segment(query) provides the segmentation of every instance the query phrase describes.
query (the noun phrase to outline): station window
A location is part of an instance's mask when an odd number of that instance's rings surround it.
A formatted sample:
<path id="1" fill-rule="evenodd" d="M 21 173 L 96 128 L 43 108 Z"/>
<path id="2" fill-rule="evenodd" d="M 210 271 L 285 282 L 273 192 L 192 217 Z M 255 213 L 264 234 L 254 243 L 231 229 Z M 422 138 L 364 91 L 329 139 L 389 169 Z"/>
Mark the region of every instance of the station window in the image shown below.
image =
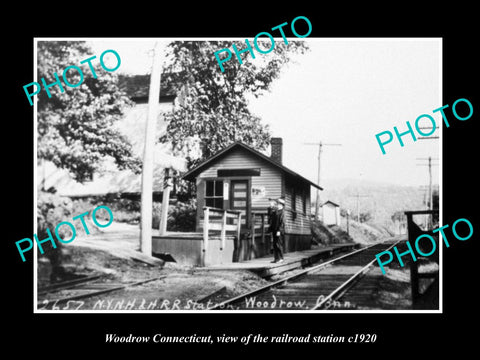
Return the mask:
<path id="1" fill-rule="evenodd" d="M 223 180 L 207 180 L 205 188 L 205 206 L 223 209 Z"/>
<path id="2" fill-rule="evenodd" d="M 293 186 L 292 189 L 292 202 L 291 206 L 292 214 L 292 220 L 295 221 L 297 217 L 297 208 L 296 204 L 297 200 L 297 190 L 295 186 Z"/>
<path id="3" fill-rule="evenodd" d="M 292 203 L 291 208 L 292 206 L 292 211 L 296 212 L 296 208 L 297 194 L 296 188 L 293 185 L 292 190 Z"/>

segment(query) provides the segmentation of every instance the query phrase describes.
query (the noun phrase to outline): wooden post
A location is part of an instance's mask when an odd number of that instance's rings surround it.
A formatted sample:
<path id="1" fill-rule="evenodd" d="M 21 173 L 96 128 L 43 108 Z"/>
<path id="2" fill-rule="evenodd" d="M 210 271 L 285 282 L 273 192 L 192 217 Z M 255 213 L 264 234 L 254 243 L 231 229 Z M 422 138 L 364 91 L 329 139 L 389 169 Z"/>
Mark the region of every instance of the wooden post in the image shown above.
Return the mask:
<path id="1" fill-rule="evenodd" d="M 209 208 L 208 207 L 204 208 L 204 218 L 203 235 L 204 247 L 203 252 L 207 253 L 206 252 L 208 248 L 208 243 L 209 223 Z"/>
<path id="2" fill-rule="evenodd" d="M 152 210 L 153 202 L 152 198 L 153 188 L 154 147 L 155 143 L 156 127 L 160 94 L 161 71 L 161 46 L 160 42 L 155 42 L 154 53 L 151 76 L 150 81 L 147 121 L 145 129 L 145 140 L 142 171 L 141 206 L 141 224 L 140 247 L 141 252 L 147 255 L 151 256 L 152 252 Z"/>
<path id="3" fill-rule="evenodd" d="M 232 259 L 233 262 L 237 262 L 240 261 L 240 254 L 241 246 L 240 235 L 241 233 L 240 229 L 241 217 L 241 213 L 239 212 L 236 219 L 237 221 L 237 231 L 236 236 L 234 239 L 234 249 Z"/>
<path id="4" fill-rule="evenodd" d="M 261 214 L 261 241 L 263 245 L 265 242 L 265 214 Z"/>
<path id="5" fill-rule="evenodd" d="M 360 223 L 359 212 L 359 196 L 357 192 L 356 208 L 357 214 L 357 222 Z"/>
<path id="6" fill-rule="evenodd" d="M 239 243 L 240 245 L 241 243 L 240 244 L 241 227 L 241 219 L 242 215 L 240 211 L 238 214 L 237 223 L 237 236 Z"/>
<path id="7" fill-rule="evenodd" d="M 418 267 L 417 262 L 410 262 L 410 277 L 411 283 L 412 305 L 415 310 L 419 297 L 420 297 L 419 284 L 419 280 Z"/>
<path id="8" fill-rule="evenodd" d="M 320 186 L 320 166 L 321 162 L 320 162 L 322 150 L 322 142 L 319 142 L 319 146 L 318 159 L 317 185 Z M 318 188 L 316 188 L 316 197 L 315 216 L 315 220 L 318 220 L 319 212 L 320 193 Z"/>
<path id="9" fill-rule="evenodd" d="M 164 174 L 164 180 L 163 193 L 161 210 L 161 214 L 159 230 L 160 236 L 164 236 L 166 233 L 167 228 L 168 212 L 170 193 L 170 181 L 169 170 L 170 169 L 166 168 Z"/>
<path id="10" fill-rule="evenodd" d="M 350 210 L 347 210 L 347 233 L 349 236 L 349 222 Z"/>
<path id="11" fill-rule="evenodd" d="M 238 213 L 237 230 L 238 248 L 238 255 L 239 259 L 243 260 L 244 253 L 242 244 L 242 239 L 240 236 L 242 233 L 242 213 L 240 212 Z"/>
<path id="12" fill-rule="evenodd" d="M 225 249 L 226 241 L 226 234 L 227 216 L 227 210 L 223 210 L 222 220 L 221 239 L 221 246 L 220 250 L 221 250 Z"/>
<path id="13" fill-rule="evenodd" d="M 249 242 L 248 251 L 248 258 L 249 260 L 252 259 L 252 253 L 254 248 L 255 232 L 255 213 L 252 212 L 251 221 L 251 237 Z"/>
<path id="14" fill-rule="evenodd" d="M 419 286 L 418 267 L 417 262 L 410 261 L 410 278 L 411 286 L 412 306 L 414 310 L 417 305 L 419 297 L 420 297 Z M 417 234 L 415 234 L 414 229 L 413 215 L 410 213 L 406 213 L 407 218 L 408 230 L 407 228 L 408 236 L 408 241 L 413 241 Z"/>
<path id="15" fill-rule="evenodd" d="M 428 198 L 429 206 L 428 210 L 433 210 L 432 183 L 432 158 L 430 157 L 428 158 L 429 174 L 429 200 Z M 427 215 L 428 223 L 428 228 L 431 229 L 433 228 L 433 213 L 428 216 Z"/>

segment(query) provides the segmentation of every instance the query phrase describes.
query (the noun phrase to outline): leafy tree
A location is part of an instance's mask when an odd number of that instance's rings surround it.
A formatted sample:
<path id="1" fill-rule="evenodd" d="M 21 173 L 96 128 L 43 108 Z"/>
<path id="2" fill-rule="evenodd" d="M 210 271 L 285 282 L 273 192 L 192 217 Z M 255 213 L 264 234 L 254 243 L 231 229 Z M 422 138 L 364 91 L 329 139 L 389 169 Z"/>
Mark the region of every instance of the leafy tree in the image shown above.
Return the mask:
<path id="1" fill-rule="evenodd" d="M 177 91 L 178 100 L 172 112 L 166 114 L 165 119 L 168 123 L 165 135 L 160 138 L 160 142 L 170 142 L 177 153 L 186 157 L 190 168 L 235 141 L 240 141 L 261 151 L 269 145 L 270 133 L 268 126 L 262 124 L 260 118 L 252 114 L 248 108 L 247 95 L 259 96 L 269 89 L 272 82 L 279 77 L 281 68 L 290 61 L 290 54 L 297 52 L 303 53 L 307 48 L 304 42 L 290 42 L 286 45 L 276 42 L 274 51 L 264 55 L 257 53 L 254 60 L 248 52 L 241 54 L 242 64 L 240 64 L 232 50 L 232 58 L 223 64 L 226 71 L 222 73 L 213 52 L 226 48 L 232 48 L 233 42 L 239 50 L 245 48 L 245 42 L 237 41 L 185 41 L 170 43 L 167 52 L 168 65 L 164 68 L 162 78 L 166 85 Z M 268 49 L 270 45 L 259 42 L 259 46 Z"/>
<path id="2" fill-rule="evenodd" d="M 359 216 L 360 216 L 360 222 L 362 222 L 362 223 L 370 221 L 373 217 L 371 213 L 369 212 L 361 212 Z M 358 219 L 357 220 L 358 222 Z"/>
<path id="3" fill-rule="evenodd" d="M 54 230 L 59 222 L 71 220 L 72 214 L 72 202 L 69 198 L 61 197 L 53 193 L 40 191 L 38 194 L 37 205 L 37 237 L 42 240 L 49 237 L 48 228 L 53 237 L 55 237 Z M 64 246 L 60 241 L 55 241 L 56 246 L 55 248 L 49 243 L 42 244 L 43 255 L 39 252 L 38 262 L 43 257 L 48 258 L 52 266 L 50 276 L 50 281 L 53 282 L 61 280 L 65 277 L 66 273 L 63 264 L 63 260 L 64 256 L 63 251 Z M 71 229 L 65 231 L 64 227 L 59 229 L 59 233 L 62 238 L 67 239 L 71 238 Z"/>
<path id="4" fill-rule="evenodd" d="M 132 104 L 130 100 L 117 86 L 117 73 L 105 71 L 99 64 L 99 55 L 91 62 L 97 75 L 95 79 L 87 63 L 81 65 L 80 62 L 94 55 L 85 42 L 75 41 L 38 41 L 38 79 L 44 78 L 47 84 L 55 83 L 54 71 L 58 74 L 64 88 L 63 94 L 57 84 L 49 89 L 53 97 L 49 98 L 43 88 L 38 95 L 38 157 L 53 162 L 57 167 L 68 169 L 76 180 L 82 182 L 89 178 L 107 158 L 113 159 L 115 164 L 121 169 L 128 168 L 139 170 L 140 160 L 133 157 L 130 143 L 112 125 L 123 116 L 124 108 Z M 65 68 L 72 65 L 81 67 L 84 79 L 80 87 L 70 88 L 63 83 L 62 75 Z M 67 72 L 66 77 L 70 84 L 77 84 L 81 79 L 77 71 L 73 69 Z"/>

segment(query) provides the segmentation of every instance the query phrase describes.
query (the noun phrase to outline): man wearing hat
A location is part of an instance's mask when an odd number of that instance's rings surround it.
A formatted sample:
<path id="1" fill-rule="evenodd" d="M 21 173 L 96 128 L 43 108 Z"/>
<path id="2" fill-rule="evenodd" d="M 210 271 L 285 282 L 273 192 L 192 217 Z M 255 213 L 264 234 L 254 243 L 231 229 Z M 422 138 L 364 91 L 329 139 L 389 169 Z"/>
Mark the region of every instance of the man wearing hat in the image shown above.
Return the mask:
<path id="1" fill-rule="evenodd" d="M 285 201 L 280 198 L 276 200 L 276 211 L 271 212 L 271 217 L 269 231 L 272 235 L 273 249 L 274 259 L 272 263 L 283 262 L 282 240 L 284 233 L 284 211 Z"/>

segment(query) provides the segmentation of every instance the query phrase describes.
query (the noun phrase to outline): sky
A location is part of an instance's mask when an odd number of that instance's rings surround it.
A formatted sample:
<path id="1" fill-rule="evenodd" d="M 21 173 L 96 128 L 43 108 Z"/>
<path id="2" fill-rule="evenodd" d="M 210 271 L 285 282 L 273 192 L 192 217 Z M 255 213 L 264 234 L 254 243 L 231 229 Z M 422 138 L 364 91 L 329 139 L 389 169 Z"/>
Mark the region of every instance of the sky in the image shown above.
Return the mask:
<path id="1" fill-rule="evenodd" d="M 440 125 L 441 115 L 432 111 L 442 106 L 441 52 L 443 47 L 440 38 L 305 38 L 311 51 L 293 56 L 294 62 L 283 69 L 279 78 L 272 85 L 270 92 L 256 99 L 252 97 L 249 104 L 250 110 L 269 126 L 273 136 L 283 138 L 283 164 L 313 181 L 317 182 L 318 160 L 318 146 L 304 143 L 333 143 L 341 146 L 322 146 L 320 184 L 338 179 L 356 179 L 401 185 L 420 186 L 428 184 L 428 166 L 417 166 L 428 162 L 416 158 L 440 158 L 441 139 L 419 140 L 414 142 L 410 135 L 402 136 L 405 144 L 402 148 L 397 139 L 385 146 L 386 154 L 382 153 L 374 135 L 387 130 L 393 132 L 394 125 L 402 132 L 407 130 L 407 120 L 414 128 L 415 120 L 422 114 L 431 115 Z M 154 39 L 104 39 L 90 42 L 94 51 L 99 54 L 106 49 L 114 49 L 121 55 L 122 63 L 119 71 L 132 74 L 145 74 L 150 72 L 152 58 L 149 54 L 154 44 Z M 432 166 L 433 184 L 439 184 L 440 166 Z M 419 126 L 431 126 L 427 118 L 419 121 Z M 441 126 L 433 136 L 441 136 Z M 441 162 L 433 160 L 434 165 Z"/>

